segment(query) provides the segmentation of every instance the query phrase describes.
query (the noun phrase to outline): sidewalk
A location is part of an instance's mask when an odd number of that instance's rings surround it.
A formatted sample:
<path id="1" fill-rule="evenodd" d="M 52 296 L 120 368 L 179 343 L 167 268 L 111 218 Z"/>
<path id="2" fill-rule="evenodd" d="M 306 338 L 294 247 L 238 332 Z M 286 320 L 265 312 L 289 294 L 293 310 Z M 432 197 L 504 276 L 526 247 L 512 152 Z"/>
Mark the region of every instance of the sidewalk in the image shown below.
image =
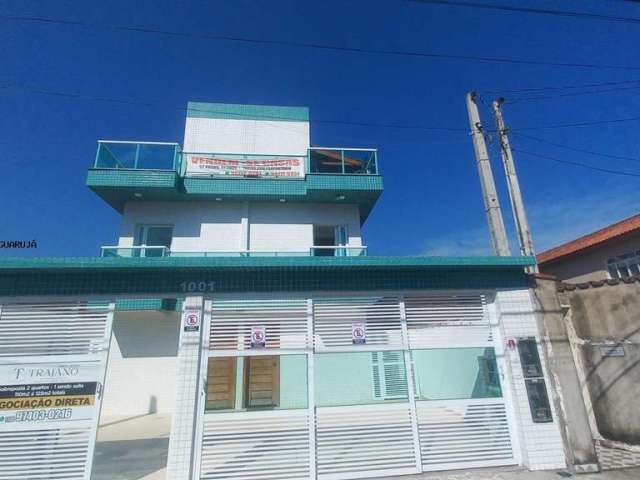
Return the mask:
<path id="1" fill-rule="evenodd" d="M 92 472 L 91 480 L 165 480 L 170 426 L 170 416 L 153 414 L 139 417 L 116 417 L 101 419 L 99 427 Z"/>

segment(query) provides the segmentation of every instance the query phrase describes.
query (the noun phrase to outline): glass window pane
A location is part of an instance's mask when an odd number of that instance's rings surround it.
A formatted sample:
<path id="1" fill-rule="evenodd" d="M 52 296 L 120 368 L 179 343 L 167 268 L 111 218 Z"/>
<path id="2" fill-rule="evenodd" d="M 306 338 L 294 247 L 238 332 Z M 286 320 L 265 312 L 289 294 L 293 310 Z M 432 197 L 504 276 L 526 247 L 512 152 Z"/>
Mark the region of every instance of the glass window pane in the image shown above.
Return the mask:
<path id="1" fill-rule="evenodd" d="M 159 226 L 157 227 L 147 227 L 148 229 L 146 241 L 146 245 L 157 246 L 161 246 L 170 247 L 172 238 L 172 227 L 168 226 Z"/>
<path id="2" fill-rule="evenodd" d="M 147 245 L 153 247 L 163 247 L 170 248 L 172 240 L 173 228 L 172 226 L 144 226 L 139 227 L 139 231 L 136 240 L 136 245 Z M 135 253 L 145 257 L 160 257 L 164 255 L 163 249 L 159 248 L 144 248 L 146 249 L 136 250 Z"/>
<path id="3" fill-rule="evenodd" d="M 610 276 L 613 279 L 618 279 L 619 277 L 619 275 L 616 267 L 613 265 L 614 266 L 609 266 L 608 269 Z"/>
<path id="4" fill-rule="evenodd" d="M 406 401 L 408 397 L 406 374 L 403 352 L 398 351 L 376 352 L 323 353 L 315 355 L 315 390 L 317 406 L 359 405 L 395 401 Z"/>
<path id="5" fill-rule="evenodd" d="M 282 355 L 280 358 L 280 370 L 279 374 L 280 378 L 280 400 L 278 408 L 283 409 L 290 409 L 307 408 L 308 403 L 307 366 L 307 359 L 306 355 Z"/>
<path id="6" fill-rule="evenodd" d="M 500 397 L 502 396 L 494 350 L 493 348 L 455 348 L 453 349 L 435 349 L 415 350 L 411 352 L 415 379 L 416 397 L 421 400 L 463 399 Z"/>
<path id="7" fill-rule="evenodd" d="M 618 264 L 618 267 L 619 273 L 622 278 L 626 278 L 630 276 L 630 274 L 626 264 Z"/>

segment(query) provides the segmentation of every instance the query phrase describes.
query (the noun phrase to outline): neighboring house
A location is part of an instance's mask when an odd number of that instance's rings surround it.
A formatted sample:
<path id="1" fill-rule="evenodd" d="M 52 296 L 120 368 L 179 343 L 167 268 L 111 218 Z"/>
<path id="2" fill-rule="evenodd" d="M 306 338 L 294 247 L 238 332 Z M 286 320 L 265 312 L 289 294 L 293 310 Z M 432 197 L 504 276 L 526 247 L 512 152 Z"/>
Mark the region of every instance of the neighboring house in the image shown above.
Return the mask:
<path id="1" fill-rule="evenodd" d="M 555 276 L 561 281 L 578 283 L 594 280 L 614 279 L 625 278 L 636 275 L 640 275 L 640 213 L 614 224 L 541 253 L 537 257 L 541 272 Z"/>

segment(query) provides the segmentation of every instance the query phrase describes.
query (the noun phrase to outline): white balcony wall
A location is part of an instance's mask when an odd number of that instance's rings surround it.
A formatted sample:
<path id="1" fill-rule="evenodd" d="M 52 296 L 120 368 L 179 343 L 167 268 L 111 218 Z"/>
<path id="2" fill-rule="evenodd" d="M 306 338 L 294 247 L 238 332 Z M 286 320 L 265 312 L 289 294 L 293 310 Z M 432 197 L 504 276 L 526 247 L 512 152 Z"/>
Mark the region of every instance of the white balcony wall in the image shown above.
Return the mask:
<path id="1" fill-rule="evenodd" d="M 313 225 L 337 226 L 344 224 L 347 228 L 349 246 L 362 246 L 358 205 L 346 204 L 277 203 L 218 202 L 214 201 L 182 202 L 151 202 L 137 201 L 127 203 L 124 210 L 123 221 L 119 242 L 119 247 L 133 246 L 139 225 L 173 225 L 172 251 L 197 252 L 252 250 L 270 252 L 286 251 L 305 252 L 313 245 Z"/>
<path id="2" fill-rule="evenodd" d="M 235 251 L 247 248 L 241 244 L 241 221 L 244 211 L 243 204 L 239 202 L 203 202 L 128 202 L 125 207 L 119 246 L 133 246 L 137 227 L 141 225 L 174 225 L 171 249 L 177 251 L 201 252 L 206 251 Z"/>
<path id="3" fill-rule="evenodd" d="M 258 251 L 307 251 L 313 244 L 313 224 L 330 226 L 346 225 L 349 239 L 349 246 L 362 246 L 358 206 L 354 205 L 312 204 L 277 204 L 264 203 L 250 205 L 250 249 Z"/>
<path id="4" fill-rule="evenodd" d="M 300 121 L 274 121 L 187 117 L 186 122 L 183 151 L 187 152 L 210 153 L 267 154 L 292 155 L 306 155 L 309 147 L 309 123 Z"/>

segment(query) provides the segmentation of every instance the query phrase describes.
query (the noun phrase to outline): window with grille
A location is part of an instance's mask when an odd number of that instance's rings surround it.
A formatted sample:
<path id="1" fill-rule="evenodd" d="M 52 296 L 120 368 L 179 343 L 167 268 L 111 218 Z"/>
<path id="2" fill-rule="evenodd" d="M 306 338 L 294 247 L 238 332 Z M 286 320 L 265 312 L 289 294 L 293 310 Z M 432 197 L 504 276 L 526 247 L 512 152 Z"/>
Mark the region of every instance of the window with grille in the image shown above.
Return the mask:
<path id="1" fill-rule="evenodd" d="M 611 279 L 627 278 L 631 276 L 640 275 L 640 250 L 635 250 L 637 251 L 627 253 L 613 257 L 607 260 L 607 269 Z"/>
<path id="2" fill-rule="evenodd" d="M 379 352 L 371 352 L 374 395 L 375 398 L 386 400 L 406 398 L 408 394 L 405 376 L 405 367 L 403 353 L 399 351 L 381 351 Z"/>

